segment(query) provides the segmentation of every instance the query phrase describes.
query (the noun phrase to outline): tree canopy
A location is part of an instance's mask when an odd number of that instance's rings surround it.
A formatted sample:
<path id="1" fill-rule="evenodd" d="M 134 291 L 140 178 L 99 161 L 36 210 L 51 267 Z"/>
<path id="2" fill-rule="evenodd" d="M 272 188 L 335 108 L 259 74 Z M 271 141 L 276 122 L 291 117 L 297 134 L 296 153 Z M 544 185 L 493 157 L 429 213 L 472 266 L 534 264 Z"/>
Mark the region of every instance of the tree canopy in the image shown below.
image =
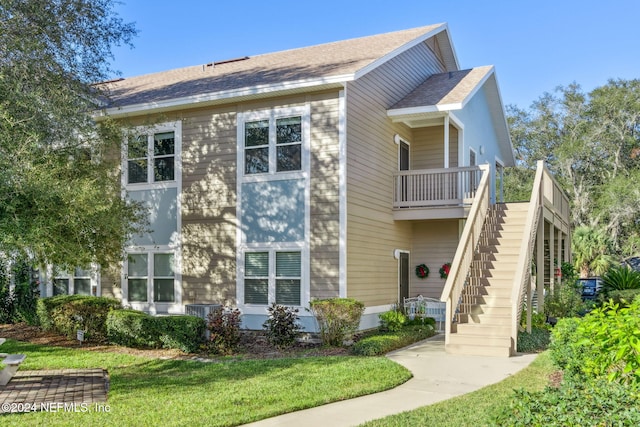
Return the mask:
<path id="1" fill-rule="evenodd" d="M 121 131 L 116 124 L 106 120 L 97 125 L 92 116 L 104 95 L 95 84 L 115 75 L 110 66 L 113 46 L 129 44 L 136 32 L 133 24 L 126 23 L 114 12 L 114 0 L 0 0 L 0 254 L 16 253 L 29 254 L 38 262 L 72 266 L 96 262 L 107 265 L 122 258 L 122 248 L 129 236 L 144 227 L 140 206 L 129 203 L 122 199 L 118 151 L 122 138 Z"/>
<path id="2" fill-rule="evenodd" d="M 575 227 L 582 227 L 579 234 L 583 236 L 588 230 L 599 235 L 607 236 L 612 253 L 622 256 L 637 255 L 640 238 L 640 217 L 637 210 L 640 202 L 640 137 L 640 80 L 614 80 L 585 94 L 577 84 L 557 88 L 554 93 L 544 93 L 527 111 L 512 106 L 508 107 L 508 118 L 513 142 L 519 164 L 524 167 L 524 171 L 511 171 L 505 186 L 512 200 L 522 198 L 524 183 L 531 179 L 536 160 L 542 159 L 567 191 L 572 202 L 572 222 Z"/>

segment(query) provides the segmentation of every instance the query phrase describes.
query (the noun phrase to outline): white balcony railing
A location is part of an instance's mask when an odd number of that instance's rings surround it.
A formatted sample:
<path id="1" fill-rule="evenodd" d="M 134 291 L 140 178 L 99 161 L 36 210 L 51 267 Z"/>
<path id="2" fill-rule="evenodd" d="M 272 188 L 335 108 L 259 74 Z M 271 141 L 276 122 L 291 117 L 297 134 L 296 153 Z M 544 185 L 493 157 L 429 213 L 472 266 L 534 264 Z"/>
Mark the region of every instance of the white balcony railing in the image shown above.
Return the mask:
<path id="1" fill-rule="evenodd" d="M 400 171 L 394 173 L 394 195 L 393 208 L 416 208 L 434 206 L 470 204 L 475 196 L 482 174 L 480 167 L 475 166 L 469 167 Z"/>

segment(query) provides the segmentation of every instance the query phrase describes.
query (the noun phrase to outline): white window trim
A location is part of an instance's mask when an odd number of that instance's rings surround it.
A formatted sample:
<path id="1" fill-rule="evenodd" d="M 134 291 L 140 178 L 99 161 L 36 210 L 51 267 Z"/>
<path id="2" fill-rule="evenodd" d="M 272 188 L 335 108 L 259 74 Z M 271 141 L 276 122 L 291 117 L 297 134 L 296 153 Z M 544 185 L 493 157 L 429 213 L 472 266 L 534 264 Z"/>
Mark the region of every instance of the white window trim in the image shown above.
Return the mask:
<path id="1" fill-rule="evenodd" d="M 401 152 L 402 144 L 407 145 L 408 149 L 408 169 L 406 170 L 411 170 L 411 159 L 412 155 L 411 150 L 411 143 L 406 139 L 398 135 L 395 136 L 394 141 L 398 147 L 397 152 L 397 170 L 400 171 L 401 169 Z"/>
<path id="2" fill-rule="evenodd" d="M 150 135 L 163 132 L 173 131 L 175 139 L 174 166 L 174 180 L 131 184 L 127 183 L 128 164 L 127 153 L 127 143 L 126 134 L 123 139 L 122 148 L 121 170 L 122 196 L 126 197 L 127 191 L 132 191 L 176 188 L 176 235 L 170 245 L 154 245 L 132 246 L 125 248 L 125 254 L 134 253 L 174 253 L 176 271 L 175 276 L 175 301 L 171 303 L 154 302 L 152 296 L 153 289 L 149 289 L 151 285 L 147 283 L 148 298 L 146 303 L 128 301 L 127 261 L 126 256 L 122 263 L 121 274 L 121 298 L 123 305 L 153 314 L 159 313 L 184 314 L 184 309 L 182 302 L 182 227 L 181 215 L 182 209 L 181 204 L 182 194 L 182 120 L 160 123 L 153 126 L 142 126 L 134 128 L 130 135 L 136 135 L 143 134 Z"/>
<path id="3" fill-rule="evenodd" d="M 175 140 L 174 155 L 174 180 L 162 181 L 155 182 L 149 181 L 142 183 L 128 183 L 128 142 L 126 134 L 123 140 L 122 145 L 121 176 L 122 188 L 128 190 L 134 190 L 176 188 L 180 190 L 182 179 L 182 121 L 176 121 L 159 124 L 149 127 L 142 126 L 134 128 L 130 135 L 145 135 L 149 136 L 158 133 L 173 131 Z M 152 156 L 148 153 L 148 158 L 147 172 L 149 178 L 153 172 Z M 149 139 L 147 149 L 151 151 Z"/>
<path id="4" fill-rule="evenodd" d="M 472 166 L 471 163 L 471 152 L 473 152 L 475 156 L 475 166 L 478 166 L 478 154 L 476 150 L 474 148 L 470 147 L 469 148 L 469 153 L 468 166 Z"/>
<path id="5" fill-rule="evenodd" d="M 239 113 L 237 119 L 237 138 L 238 144 L 237 149 L 238 181 L 247 182 L 262 182 L 272 180 L 279 180 L 308 178 L 310 173 L 309 169 L 310 161 L 310 108 L 308 104 L 304 106 L 277 108 L 265 110 Z M 299 115 L 302 119 L 302 128 L 303 140 L 301 144 L 301 161 L 302 169 L 297 171 L 290 171 L 276 172 L 276 166 L 277 158 L 276 154 L 277 146 L 275 142 L 275 123 L 276 119 L 291 117 Z M 269 172 L 265 173 L 245 174 L 245 154 L 244 127 L 245 123 L 261 120 L 269 120 Z"/>
<path id="6" fill-rule="evenodd" d="M 101 296 L 101 279 L 99 264 L 92 263 L 88 271 L 90 272 L 89 278 L 90 278 L 90 295 L 94 296 Z M 54 275 L 54 265 L 47 265 L 44 275 L 45 288 L 46 296 L 53 296 L 54 287 L 53 283 L 55 279 L 63 277 L 61 276 Z M 86 278 L 73 274 L 68 274 L 69 284 L 68 295 L 75 295 L 75 287 L 74 278 Z M 93 290 L 97 291 L 94 295 Z M 75 273 L 75 271 L 71 272 Z"/>
<path id="7" fill-rule="evenodd" d="M 166 245 L 160 246 L 141 246 L 128 248 L 126 252 L 126 256 L 130 254 L 145 254 L 148 256 L 147 261 L 147 302 L 133 302 L 128 300 L 128 258 L 123 262 L 122 275 L 122 301 L 123 305 L 128 306 L 136 310 L 144 311 L 153 314 L 160 313 L 183 314 L 182 301 L 182 267 L 181 262 L 182 258 L 180 249 Z M 153 293 L 154 291 L 153 283 L 154 259 L 153 254 L 170 254 L 173 253 L 174 257 L 175 276 L 174 277 L 174 302 L 155 302 Z"/>
<path id="8" fill-rule="evenodd" d="M 264 314 L 266 308 L 275 302 L 275 280 L 277 280 L 276 274 L 275 255 L 276 252 L 301 252 L 300 300 L 301 304 L 293 307 L 302 308 L 308 307 L 308 301 L 310 301 L 310 289 L 308 285 L 309 279 L 309 269 L 305 267 L 305 262 L 308 258 L 308 249 L 304 244 L 296 243 L 279 243 L 277 244 L 255 244 L 245 245 L 239 256 L 240 260 L 238 267 L 238 289 L 242 288 L 238 295 L 238 305 L 242 307 L 243 313 L 250 314 Z M 268 305 L 244 303 L 244 290 L 245 254 L 248 252 L 269 252 L 268 295 Z"/>
<path id="9" fill-rule="evenodd" d="M 311 138 L 310 125 L 310 102 L 303 105 L 288 107 L 279 107 L 243 112 L 238 113 L 236 126 L 237 132 L 237 210 L 236 239 L 237 243 L 236 252 L 236 304 L 244 314 L 253 314 L 264 315 L 268 306 L 249 304 L 244 304 L 244 252 L 249 251 L 301 251 L 301 308 L 309 308 L 310 296 L 310 207 L 310 142 Z M 278 180 L 291 180 L 293 179 L 304 179 L 305 183 L 304 197 L 305 203 L 304 230 L 305 240 L 300 242 L 254 243 L 247 243 L 242 228 L 240 213 L 242 209 L 242 184 L 254 182 L 266 182 Z M 244 126 L 245 122 L 268 119 L 274 123 L 277 118 L 282 118 L 301 115 L 303 136 L 301 158 L 302 170 L 298 171 L 276 172 L 271 160 L 275 158 L 275 143 L 272 144 L 270 135 L 269 172 L 258 174 L 245 174 L 244 154 Z M 274 294 L 273 299 L 269 298 L 269 304 L 276 299 Z"/>

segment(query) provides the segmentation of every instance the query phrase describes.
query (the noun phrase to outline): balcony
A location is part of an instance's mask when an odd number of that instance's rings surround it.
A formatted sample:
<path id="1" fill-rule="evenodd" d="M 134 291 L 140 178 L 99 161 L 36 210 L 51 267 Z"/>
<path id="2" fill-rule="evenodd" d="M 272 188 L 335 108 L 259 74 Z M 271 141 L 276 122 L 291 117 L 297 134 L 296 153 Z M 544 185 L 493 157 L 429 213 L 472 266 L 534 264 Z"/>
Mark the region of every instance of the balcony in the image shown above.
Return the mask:
<path id="1" fill-rule="evenodd" d="M 393 174 L 394 188 L 393 205 L 394 219 L 399 220 L 466 218 L 483 173 L 489 173 L 488 168 L 473 166 L 471 167 L 400 171 Z"/>

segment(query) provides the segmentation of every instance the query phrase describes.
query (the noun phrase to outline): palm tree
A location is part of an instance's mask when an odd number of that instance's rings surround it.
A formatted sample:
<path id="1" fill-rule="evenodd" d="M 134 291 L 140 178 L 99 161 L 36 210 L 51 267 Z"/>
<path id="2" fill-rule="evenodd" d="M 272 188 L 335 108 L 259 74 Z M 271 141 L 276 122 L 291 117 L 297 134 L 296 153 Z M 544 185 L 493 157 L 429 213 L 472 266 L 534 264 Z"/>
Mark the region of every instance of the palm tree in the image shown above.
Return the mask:
<path id="1" fill-rule="evenodd" d="M 610 255 L 612 242 L 608 235 L 603 230 L 587 226 L 579 226 L 574 231 L 572 241 L 572 253 L 575 267 L 580 273 L 581 278 L 589 277 L 590 273 L 598 276 L 604 274 L 615 261 L 614 257 Z"/>

